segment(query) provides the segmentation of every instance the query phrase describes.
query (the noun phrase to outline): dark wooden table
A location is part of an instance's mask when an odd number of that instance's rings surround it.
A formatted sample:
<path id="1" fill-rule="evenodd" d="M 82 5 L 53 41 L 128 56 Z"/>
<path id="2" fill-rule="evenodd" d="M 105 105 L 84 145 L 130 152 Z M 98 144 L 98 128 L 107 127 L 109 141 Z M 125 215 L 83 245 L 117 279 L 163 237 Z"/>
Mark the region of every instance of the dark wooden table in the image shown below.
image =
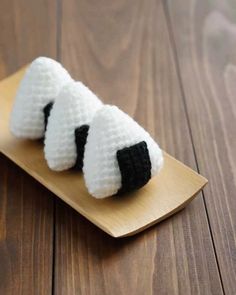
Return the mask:
<path id="1" fill-rule="evenodd" d="M 0 78 L 4 78 L 39 55 L 44 55 L 60 60 L 74 77 L 83 81 L 108 103 L 117 105 L 131 115 L 149 131 L 166 151 L 209 178 L 209 185 L 186 209 L 165 221 L 133 237 L 116 240 L 105 234 L 48 191 L 9 160 L 0 154 L 0 295 L 64 294 L 126 295 L 173 294 L 236 294 L 236 52 L 236 0 L 176 0 L 172 1 L 150 0 L 111 1 L 65 0 L 0 0 Z"/>

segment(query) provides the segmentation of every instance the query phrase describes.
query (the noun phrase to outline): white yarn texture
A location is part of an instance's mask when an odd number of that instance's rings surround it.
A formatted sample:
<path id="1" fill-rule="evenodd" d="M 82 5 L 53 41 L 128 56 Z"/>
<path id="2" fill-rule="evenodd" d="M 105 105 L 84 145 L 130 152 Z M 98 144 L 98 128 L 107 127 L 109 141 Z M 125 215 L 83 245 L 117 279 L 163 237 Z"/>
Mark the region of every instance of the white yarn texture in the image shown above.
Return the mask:
<path id="1" fill-rule="evenodd" d="M 45 157 L 49 166 L 52 170 L 59 171 L 69 169 L 75 165 L 77 157 L 75 138 L 75 129 L 84 125 L 89 125 L 94 115 L 98 109 L 102 107 L 102 103 L 95 94 L 86 87 L 83 83 L 73 81 L 66 84 L 62 89 L 54 104 L 49 117 L 45 138 Z"/>
<path id="2" fill-rule="evenodd" d="M 142 141 L 146 141 L 152 166 L 151 171 L 152 176 L 156 175 L 159 171 L 163 164 L 163 155 L 161 150 L 158 145 L 142 127 L 129 116 L 115 106 L 105 105 L 96 113 L 91 123 L 85 147 L 83 171 L 86 185 L 90 194 L 96 198 L 104 198 L 116 194 L 121 187 L 121 176 L 118 163 L 116 156 L 117 151 L 126 147 L 129 147 Z"/>
<path id="3" fill-rule="evenodd" d="M 27 70 L 22 80 L 18 89 L 10 119 L 10 130 L 15 136 L 21 138 L 36 139 L 43 138 L 45 129 L 43 108 L 50 102 L 54 101 L 63 85 L 71 80 L 72 80 L 68 73 L 61 65 L 61 64 L 54 60 L 46 57 L 39 57 L 33 61 Z"/>

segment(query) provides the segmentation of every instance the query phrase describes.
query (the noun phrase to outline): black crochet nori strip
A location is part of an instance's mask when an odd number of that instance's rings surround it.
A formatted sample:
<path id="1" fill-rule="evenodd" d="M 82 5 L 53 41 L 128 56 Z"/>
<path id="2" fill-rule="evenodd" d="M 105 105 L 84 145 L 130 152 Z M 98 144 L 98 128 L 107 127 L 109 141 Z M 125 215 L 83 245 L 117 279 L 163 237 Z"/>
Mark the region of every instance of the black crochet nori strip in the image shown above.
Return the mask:
<path id="1" fill-rule="evenodd" d="M 48 119 L 50 115 L 51 110 L 53 106 L 53 102 L 48 103 L 46 106 L 45 106 L 43 110 L 44 114 L 44 118 L 45 130 L 46 130 L 48 122 Z"/>
<path id="2" fill-rule="evenodd" d="M 128 147 L 118 150 L 116 155 L 118 162 L 122 180 L 122 185 L 118 193 L 123 193 L 138 189 L 145 185 L 151 177 L 151 163 L 147 146 L 146 142 L 142 141 L 132 146 Z"/>
<path id="3" fill-rule="evenodd" d="M 86 144 L 89 127 L 88 125 L 82 125 L 82 126 L 75 129 L 75 140 L 77 152 L 77 158 L 76 163 L 74 167 L 75 169 L 80 170 L 83 168 L 83 163 L 85 144 Z"/>

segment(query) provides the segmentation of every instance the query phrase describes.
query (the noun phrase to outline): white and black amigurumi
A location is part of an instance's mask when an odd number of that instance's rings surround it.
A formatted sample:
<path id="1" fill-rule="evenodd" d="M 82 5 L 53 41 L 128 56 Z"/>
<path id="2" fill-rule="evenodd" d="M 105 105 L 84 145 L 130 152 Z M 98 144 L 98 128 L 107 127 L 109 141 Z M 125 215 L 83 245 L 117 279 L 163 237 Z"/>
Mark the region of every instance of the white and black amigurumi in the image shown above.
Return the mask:
<path id="1" fill-rule="evenodd" d="M 102 102 L 98 99 L 96 95 L 80 82 L 71 81 L 62 88 L 54 104 L 49 117 L 45 137 L 45 148 L 44 146 L 45 155 L 48 165 L 52 170 L 60 171 L 75 167 L 82 170 L 84 149 L 89 127 L 94 115 L 97 111 L 102 106 Z"/>
<path id="2" fill-rule="evenodd" d="M 97 198 L 104 198 L 118 193 L 122 193 L 138 189 L 145 185 L 150 179 L 150 178 L 158 173 L 163 164 L 163 157 L 162 152 L 158 145 L 144 129 L 128 115 L 115 106 L 105 105 L 96 113 L 90 126 L 85 147 L 84 160 L 84 165 L 83 169 L 85 182 L 90 194 Z"/>
<path id="3" fill-rule="evenodd" d="M 10 130 L 16 137 L 30 139 L 39 139 L 44 136 L 45 128 L 45 123 L 47 123 L 47 119 L 52 105 L 59 93 L 62 87 L 72 79 L 67 71 L 56 61 L 52 59 L 44 57 L 39 57 L 33 61 L 27 70 L 21 82 L 17 92 L 10 119 Z"/>
<path id="4" fill-rule="evenodd" d="M 158 145 L 144 129 L 128 115 L 115 106 L 104 105 L 96 95 L 80 82 L 74 81 L 63 67 L 57 62 L 48 58 L 40 57 L 32 62 L 20 84 L 10 120 L 10 129 L 15 136 L 27 139 L 37 139 L 45 136 L 44 145 L 45 158 L 50 169 L 60 171 L 74 167 L 83 171 L 86 185 L 90 194 L 94 197 L 99 199 L 136 190 L 144 186 L 152 177 L 158 173 L 163 165 L 163 154 Z"/>

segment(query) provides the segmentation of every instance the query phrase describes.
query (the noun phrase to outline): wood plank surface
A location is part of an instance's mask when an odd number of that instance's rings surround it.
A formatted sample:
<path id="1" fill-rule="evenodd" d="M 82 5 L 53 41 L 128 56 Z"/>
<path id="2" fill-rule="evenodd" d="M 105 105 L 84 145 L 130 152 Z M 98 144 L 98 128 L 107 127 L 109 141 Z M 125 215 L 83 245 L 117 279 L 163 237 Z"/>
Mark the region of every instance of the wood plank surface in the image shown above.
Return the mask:
<path id="1" fill-rule="evenodd" d="M 53 234 L 53 199 L 51 194 L 34 180 L 0 154 L 0 294 L 8 295 L 9 294 L 51 294 L 52 284 Z M 1 79 L 17 70 L 21 66 L 29 62 L 38 55 L 48 55 L 56 58 L 56 1 L 45 1 L 19 0 L 16 1 L 0 0 L 0 77 Z"/>
<path id="2" fill-rule="evenodd" d="M 235 294 L 236 290 L 236 183 L 236 66 L 236 10 L 235 1 L 231 0 L 221 1 L 200 1 L 168 1 L 167 11 L 170 17 L 170 27 L 173 33 L 179 64 L 180 80 L 183 87 L 195 151 L 199 169 L 209 180 L 209 184 L 204 193 L 217 257 L 224 288 L 225 294 Z"/>
<path id="3" fill-rule="evenodd" d="M 52 282 L 52 266 L 53 236 L 53 199 L 51 194 L 37 182 L 8 160 L 2 155 L 0 155 L 0 260 L 1 264 L 0 269 L 0 294 L 51 294 Z"/>
<path id="4" fill-rule="evenodd" d="M 208 187 L 204 190 L 204 199 L 201 194 L 182 212 L 137 236 L 116 240 L 102 232 L 53 195 L 0 154 L 0 294 L 70 294 L 159 294 L 234 294 L 236 283 L 236 232 L 235 180 L 236 152 L 235 120 L 236 116 L 235 89 L 236 73 L 236 19 L 235 4 L 233 0 L 192 1 L 132 0 L 113 1 L 75 0 L 0 0 L 0 78 L 4 78 L 40 54 L 60 59 L 76 79 L 80 79 L 95 91 L 106 103 L 115 104 L 132 116 L 149 131 L 168 152 L 201 173 L 209 179 Z"/>
<path id="5" fill-rule="evenodd" d="M 76 78 L 84 82 L 108 103 L 114 103 L 135 118 L 158 140 L 163 148 L 190 166 L 196 168 L 193 150 L 187 120 L 165 16 L 161 1 L 103 1 L 98 5 L 96 1 L 87 1 L 63 0 L 61 10 L 62 15 L 60 44 L 61 60 Z M 203 200 L 200 195 L 182 212 L 137 236 L 118 240 L 114 240 L 95 227 L 61 201 L 57 202 L 56 213 L 55 252 L 55 269 L 54 288 L 55 294 L 198 294 L 223 294 Z"/>

